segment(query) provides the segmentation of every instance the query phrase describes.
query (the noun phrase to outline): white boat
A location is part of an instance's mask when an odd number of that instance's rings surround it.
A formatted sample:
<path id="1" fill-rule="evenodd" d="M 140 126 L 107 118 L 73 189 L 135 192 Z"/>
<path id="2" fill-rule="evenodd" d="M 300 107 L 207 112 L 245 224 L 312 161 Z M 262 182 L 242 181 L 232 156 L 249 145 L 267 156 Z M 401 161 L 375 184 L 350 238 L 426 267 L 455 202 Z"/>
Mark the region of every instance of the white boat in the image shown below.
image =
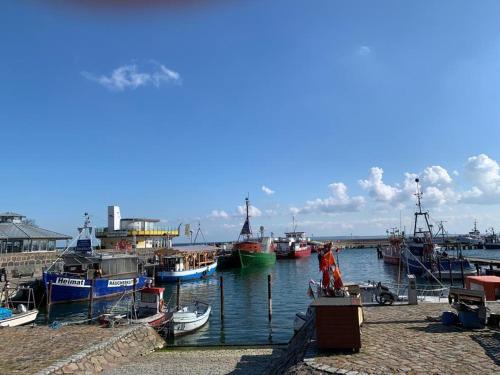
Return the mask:
<path id="1" fill-rule="evenodd" d="M 24 305 L 20 305 L 15 309 L 11 309 L 12 315 L 8 317 L 1 319 L 0 317 L 0 327 L 14 327 L 23 325 L 28 324 L 34 322 L 38 314 L 38 309 L 29 310 L 25 310 Z"/>
<path id="2" fill-rule="evenodd" d="M 173 312 L 170 321 L 169 332 L 175 336 L 186 334 L 194 331 L 206 324 L 209 318 L 211 311 L 211 305 L 198 301 L 193 303 L 193 304 L 183 307 L 177 311 Z"/>
<path id="3" fill-rule="evenodd" d="M 38 310 L 34 307 L 35 305 L 34 293 L 32 288 L 22 287 L 10 288 L 7 284 L 0 293 L 2 296 L 2 304 L 0 304 L 0 327 L 13 327 L 28 324 L 34 322 L 38 314 Z M 24 296 L 24 293 L 27 293 L 27 300 L 18 300 L 16 296 L 20 295 Z M 33 306 L 33 309 L 29 310 L 29 306 Z"/>

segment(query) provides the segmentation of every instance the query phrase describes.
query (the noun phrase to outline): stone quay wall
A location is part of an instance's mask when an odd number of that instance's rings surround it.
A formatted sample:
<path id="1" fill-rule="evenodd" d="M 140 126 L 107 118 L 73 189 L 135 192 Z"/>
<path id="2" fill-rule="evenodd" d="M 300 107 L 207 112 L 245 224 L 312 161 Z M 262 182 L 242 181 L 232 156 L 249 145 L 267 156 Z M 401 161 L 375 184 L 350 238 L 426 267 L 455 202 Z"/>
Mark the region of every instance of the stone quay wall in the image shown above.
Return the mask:
<path id="1" fill-rule="evenodd" d="M 49 367 L 38 372 L 36 375 L 53 375 L 72 374 L 74 375 L 99 373 L 107 369 L 113 368 L 125 363 L 129 362 L 135 358 L 149 353 L 165 346 L 165 341 L 157 333 L 154 329 L 147 325 L 135 325 L 125 330 L 101 343 L 92 346 L 66 359 L 57 362 Z"/>
<path id="2" fill-rule="evenodd" d="M 285 352 L 272 366 L 269 370 L 268 375 L 278 375 L 286 373 L 289 368 L 302 361 L 306 352 L 309 343 L 314 335 L 315 329 L 315 314 L 312 314 L 311 318 L 307 321 L 304 324 L 301 328 L 292 338 L 289 342 Z"/>
<path id="3" fill-rule="evenodd" d="M 41 252 L 31 252 L 9 253 L 0 254 L 0 267 L 5 269 L 7 273 L 7 277 L 12 277 L 20 272 L 24 274 L 28 273 L 41 274 L 43 268 L 52 264 L 58 257 L 58 253 L 55 251 L 45 251 Z"/>

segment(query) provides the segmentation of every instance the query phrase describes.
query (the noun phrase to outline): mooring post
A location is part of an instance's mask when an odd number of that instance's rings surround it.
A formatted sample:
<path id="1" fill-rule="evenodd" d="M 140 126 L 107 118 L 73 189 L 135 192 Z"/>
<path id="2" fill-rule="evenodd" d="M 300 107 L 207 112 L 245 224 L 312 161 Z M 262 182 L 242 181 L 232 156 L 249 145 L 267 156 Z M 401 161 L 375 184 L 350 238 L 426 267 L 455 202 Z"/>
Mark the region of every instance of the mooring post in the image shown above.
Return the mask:
<path id="1" fill-rule="evenodd" d="M 452 263 L 450 259 L 448 260 L 449 266 L 449 271 L 450 285 L 453 286 L 453 280 L 452 267 Z"/>
<path id="2" fill-rule="evenodd" d="M 224 289 L 223 276 L 220 276 L 220 316 L 221 322 L 224 318 Z"/>
<path id="3" fill-rule="evenodd" d="M 271 289 L 272 281 L 272 277 L 270 273 L 268 276 L 268 318 L 270 322 L 272 319 L 272 287 Z"/>
<path id="4" fill-rule="evenodd" d="M 475 264 L 477 274 L 479 277 L 480 273 L 480 267 L 478 263 Z"/>
<path id="5" fill-rule="evenodd" d="M 133 284 L 132 301 L 132 305 L 134 317 L 137 318 L 136 313 L 136 289 L 137 281 L 135 277 L 133 279 Z"/>
<path id="6" fill-rule="evenodd" d="M 494 263 L 490 262 L 489 267 L 490 267 L 491 275 L 493 275 L 493 264 Z"/>
<path id="7" fill-rule="evenodd" d="M 93 315 L 93 307 L 94 291 L 95 279 L 93 279 L 92 278 L 89 292 L 89 296 L 88 315 L 89 323 L 90 325 Z"/>
<path id="8" fill-rule="evenodd" d="M 46 302 L 47 312 L 46 319 L 47 323 L 49 322 L 50 318 L 51 303 L 52 289 L 52 281 L 49 281 L 46 298 L 47 298 L 47 304 Z"/>
<path id="9" fill-rule="evenodd" d="M 462 287 L 465 288 L 465 279 L 464 274 L 463 259 L 460 259 L 461 274 L 462 280 Z"/>
<path id="10" fill-rule="evenodd" d="M 441 271 L 441 267 L 440 258 L 437 258 L 438 274 L 439 280 L 440 282 L 442 278 Z"/>
<path id="11" fill-rule="evenodd" d="M 176 310 L 178 311 L 180 308 L 180 280 L 178 277 L 177 281 L 176 298 Z"/>

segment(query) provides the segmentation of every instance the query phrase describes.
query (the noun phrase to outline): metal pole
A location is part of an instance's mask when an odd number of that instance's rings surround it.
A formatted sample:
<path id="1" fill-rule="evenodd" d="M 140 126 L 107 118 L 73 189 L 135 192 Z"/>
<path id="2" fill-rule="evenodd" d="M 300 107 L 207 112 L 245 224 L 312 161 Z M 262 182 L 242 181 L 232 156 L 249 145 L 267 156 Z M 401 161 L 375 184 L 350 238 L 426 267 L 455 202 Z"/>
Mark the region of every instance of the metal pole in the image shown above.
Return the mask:
<path id="1" fill-rule="evenodd" d="M 136 287 L 137 281 L 135 277 L 133 279 L 133 284 L 132 301 L 132 307 L 133 311 L 132 312 L 134 317 L 137 318 L 136 307 Z"/>
<path id="2" fill-rule="evenodd" d="M 272 290 L 271 286 L 272 280 L 271 274 L 269 274 L 268 277 L 268 318 L 270 322 L 272 319 Z"/>
<path id="3" fill-rule="evenodd" d="M 95 279 L 92 279 L 91 282 L 89 293 L 89 297 L 88 314 L 89 324 L 91 323 L 90 319 L 91 320 L 93 316 L 93 298 L 94 292 L 93 294 L 94 289 Z"/>
<path id="4" fill-rule="evenodd" d="M 448 260 L 449 264 L 449 273 L 450 281 L 450 285 L 453 286 L 453 279 L 452 268 L 452 264 L 451 260 Z"/>
<path id="5" fill-rule="evenodd" d="M 478 277 L 480 274 L 480 267 L 478 263 L 475 264 L 476 268 L 476 270 Z"/>
<path id="6" fill-rule="evenodd" d="M 180 280 L 178 277 L 177 281 L 177 285 L 176 302 L 176 310 L 178 311 L 180 308 Z"/>
<path id="7" fill-rule="evenodd" d="M 442 278 L 441 271 L 441 267 L 440 258 L 437 258 L 438 274 L 439 280 L 440 282 Z"/>
<path id="8" fill-rule="evenodd" d="M 223 276 L 220 276 L 220 318 L 222 322 L 224 318 L 224 287 Z"/>
<path id="9" fill-rule="evenodd" d="M 462 287 L 465 288 L 465 281 L 464 274 L 463 259 L 460 259 L 461 274 L 462 280 Z"/>

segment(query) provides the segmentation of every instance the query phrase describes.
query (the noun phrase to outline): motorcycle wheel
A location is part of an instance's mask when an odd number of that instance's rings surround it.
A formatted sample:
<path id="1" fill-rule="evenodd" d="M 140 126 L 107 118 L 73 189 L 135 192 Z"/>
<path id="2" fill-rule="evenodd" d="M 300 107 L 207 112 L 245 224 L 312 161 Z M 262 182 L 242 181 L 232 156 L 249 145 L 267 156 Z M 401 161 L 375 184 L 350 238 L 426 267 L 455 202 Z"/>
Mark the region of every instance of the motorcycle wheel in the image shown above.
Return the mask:
<path id="1" fill-rule="evenodd" d="M 375 297 L 376 301 L 381 305 L 392 305 L 394 301 L 394 299 L 389 294 L 383 293 L 380 295 Z"/>

